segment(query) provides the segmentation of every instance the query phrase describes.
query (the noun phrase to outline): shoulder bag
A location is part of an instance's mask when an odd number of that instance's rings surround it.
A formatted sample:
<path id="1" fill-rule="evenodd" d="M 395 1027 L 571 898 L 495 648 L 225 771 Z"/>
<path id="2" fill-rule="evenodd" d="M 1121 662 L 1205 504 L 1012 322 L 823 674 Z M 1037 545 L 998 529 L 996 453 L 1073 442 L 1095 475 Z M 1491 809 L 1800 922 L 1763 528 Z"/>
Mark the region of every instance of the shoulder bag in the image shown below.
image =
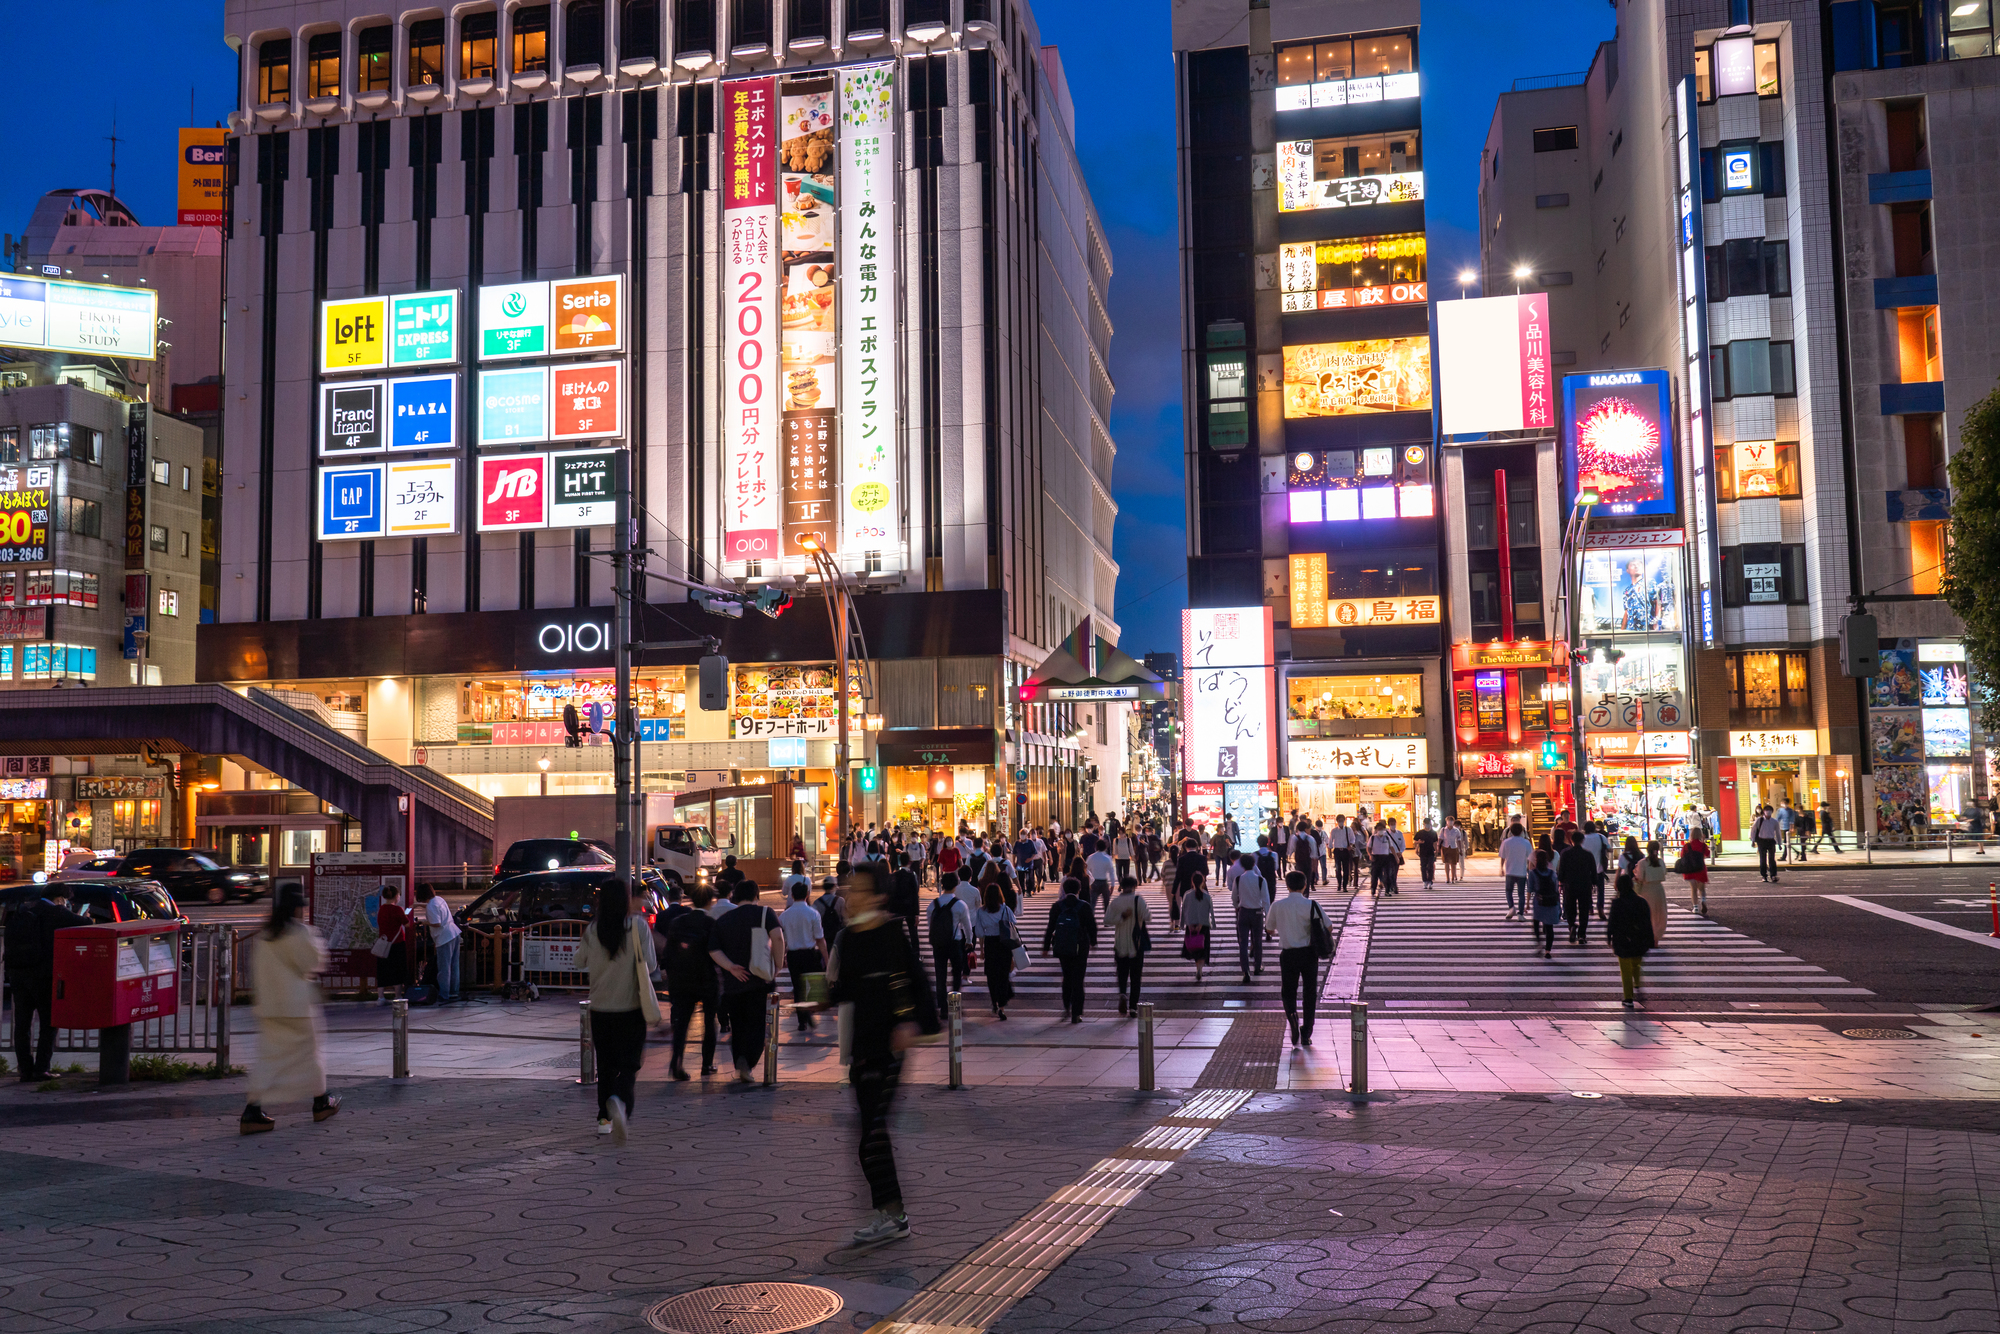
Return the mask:
<path id="1" fill-rule="evenodd" d="M 1312 901 L 1309 918 L 1310 943 L 1316 957 L 1320 960 L 1330 959 L 1334 955 L 1335 943 L 1328 924 L 1318 903 Z"/>
<path id="2" fill-rule="evenodd" d="M 641 935 L 646 928 L 636 918 L 629 923 L 628 942 L 633 955 L 633 966 L 636 972 L 639 1008 L 648 1027 L 656 1026 L 661 1023 L 662 1015 L 654 985 L 645 962 L 644 944 Z"/>
<path id="3" fill-rule="evenodd" d="M 771 982 L 776 974 L 769 941 L 769 935 L 771 914 L 769 909 L 765 909 L 763 918 L 752 928 L 748 971 L 754 976 L 767 983 Z"/>

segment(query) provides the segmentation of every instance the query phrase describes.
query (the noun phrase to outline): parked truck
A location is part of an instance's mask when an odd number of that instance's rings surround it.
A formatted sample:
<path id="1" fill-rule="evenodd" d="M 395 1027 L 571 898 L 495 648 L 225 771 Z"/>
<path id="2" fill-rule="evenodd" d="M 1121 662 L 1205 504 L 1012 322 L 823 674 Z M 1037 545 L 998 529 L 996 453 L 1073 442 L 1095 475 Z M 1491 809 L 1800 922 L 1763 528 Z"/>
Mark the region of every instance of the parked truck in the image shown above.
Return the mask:
<path id="1" fill-rule="evenodd" d="M 495 828 L 503 845 L 527 839 L 562 839 L 586 841 L 608 850 L 614 846 L 615 828 L 614 796 L 608 793 L 549 796 L 498 797 L 494 801 Z M 633 853 L 636 861 L 656 867 L 670 880 L 686 887 L 713 879 L 723 859 L 705 827 L 678 821 L 672 794 L 642 793 L 638 827 L 634 830 Z"/>

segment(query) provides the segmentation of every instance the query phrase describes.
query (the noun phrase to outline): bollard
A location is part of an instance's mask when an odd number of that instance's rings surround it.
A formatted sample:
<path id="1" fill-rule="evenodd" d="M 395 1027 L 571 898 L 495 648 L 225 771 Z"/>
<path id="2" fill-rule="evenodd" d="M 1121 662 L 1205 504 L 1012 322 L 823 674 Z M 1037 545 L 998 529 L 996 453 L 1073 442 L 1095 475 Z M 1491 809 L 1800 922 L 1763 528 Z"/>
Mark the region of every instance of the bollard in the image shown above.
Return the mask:
<path id="1" fill-rule="evenodd" d="M 1138 1004 L 1139 1091 L 1152 1092 L 1155 1088 L 1155 1060 L 1154 1005 L 1150 1002 L 1142 1002 Z"/>
<path id="2" fill-rule="evenodd" d="M 392 1079 L 405 1079 L 409 1078 L 409 1058 L 408 999 L 400 998 L 392 1002 Z"/>
<path id="3" fill-rule="evenodd" d="M 778 1082 L 778 1046 L 781 1032 L 780 1023 L 781 1014 L 779 993 L 774 989 L 767 999 L 766 1022 L 767 1030 L 764 1057 L 764 1069 L 763 1084 L 767 1087 L 775 1087 Z"/>
<path id="4" fill-rule="evenodd" d="M 961 993 L 955 991 L 948 994 L 948 1088 L 955 1090 L 964 1088 L 963 1061 L 963 1013 Z"/>
<path id="5" fill-rule="evenodd" d="M 1993 930 L 1989 933 L 1993 937 L 2000 937 L 2000 883 L 1989 882 L 1989 896 L 1992 908 L 1993 924 Z"/>
<path id="6" fill-rule="evenodd" d="M 212 970 L 215 980 L 210 1002 L 214 1015 L 216 1034 L 215 1072 L 219 1078 L 229 1070 L 231 1053 L 230 1028 L 234 983 L 232 968 L 234 949 L 234 929 L 226 926 L 209 940 L 210 950 L 220 949 L 219 958 L 215 959 Z"/>
<path id="7" fill-rule="evenodd" d="M 579 1085 L 594 1085 L 597 1081 L 594 1048 L 591 1035 L 589 1001 L 579 1002 L 579 1052 L 580 1074 L 574 1082 Z"/>
<path id="8" fill-rule="evenodd" d="M 1364 1001 L 1352 1003 L 1350 1007 L 1351 1033 L 1351 1091 L 1356 1094 L 1366 1094 L 1368 1089 L 1367 1053 L 1368 1033 L 1368 1004 Z"/>
<path id="9" fill-rule="evenodd" d="M 1866 864 L 1872 866 L 1872 860 L 1873 840 L 1864 829 L 1860 835 L 1865 854 Z"/>
<path id="10" fill-rule="evenodd" d="M 1954 861 L 1954 845 L 1953 832 L 1947 829 L 1945 837 L 1948 865 Z"/>

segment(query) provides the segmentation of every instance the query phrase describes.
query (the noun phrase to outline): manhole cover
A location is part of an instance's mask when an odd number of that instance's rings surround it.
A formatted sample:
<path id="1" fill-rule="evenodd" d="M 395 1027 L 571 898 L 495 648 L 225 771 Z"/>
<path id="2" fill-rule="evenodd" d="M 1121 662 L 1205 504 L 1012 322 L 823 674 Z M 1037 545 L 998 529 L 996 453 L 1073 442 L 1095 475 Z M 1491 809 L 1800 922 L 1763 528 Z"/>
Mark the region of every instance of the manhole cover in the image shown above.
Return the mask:
<path id="1" fill-rule="evenodd" d="M 1891 1040 L 1918 1039 L 1921 1035 L 1906 1028 L 1857 1028 L 1842 1031 L 1842 1035 L 1853 1039 L 1874 1040 Z"/>
<path id="2" fill-rule="evenodd" d="M 669 1334 L 781 1334 L 806 1329 L 830 1319 L 842 1309 L 842 1299 L 831 1290 L 809 1285 L 779 1282 L 713 1286 L 667 1299 L 650 1308 L 644 1316 L 651 1327 Z"/>

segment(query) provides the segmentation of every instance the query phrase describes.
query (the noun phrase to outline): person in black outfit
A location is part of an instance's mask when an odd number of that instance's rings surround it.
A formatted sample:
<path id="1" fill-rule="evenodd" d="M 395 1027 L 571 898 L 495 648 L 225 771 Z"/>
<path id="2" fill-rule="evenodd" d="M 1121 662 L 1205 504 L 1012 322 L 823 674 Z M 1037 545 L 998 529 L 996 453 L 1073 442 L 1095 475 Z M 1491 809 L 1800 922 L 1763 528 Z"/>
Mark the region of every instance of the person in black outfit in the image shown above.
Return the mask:
<path id="1" fill-rule="evenodd" d="M 785 957 L 786 949 L 776 913 L 759 903 L 759 888 L 753 880 L 743 879 L 734 886 L 731 897 L 736 906 L 714 922 L 710 956 L 720 970 L 723 1004 L 729 1013 L 732 1054 L 739 1083 L 755 1083 L 752 1071 L 763 1056 L 767 1033 L 766 997 L 774 990 L 777 962 Z M 760 931 L 766 934 L 772 978 L 761 977 L 749 969 L 756 956 L 754 940 Z"/>
<path id="2" fill-rule="evenodd" d="M 1582 834 L 1572 830 L 1566 837 L 1556 865 L 1556 877 L 1562 892 L 1564 918 L 1568 925 L 1569 943 L 1585 944 L 1592 898 L 1599 874 L 1596 858 L 1582 846 Z"/>
<path id="3" fill-rule="evenodd" d="M 1636 892 L 1632 876 L 1626 873 L 1619 875 L 1607 922 L 1607 939 L 1619 961 L 1624 996 L 1622 1003 L 1625 1007 L 1644 1007 L 1642 964 L 1645 954 L 1656 945 L 1650 907 Z"/>
<path id="4" fill-rule="evenodd" d="M 889 1116 L 902 1071 L 903 1052 L 919 1032 L 939 1029 L 919 960 L 886 910 L 886 874 L 880 866 L 856 867 L 847 889 L 849 922 L 834 944 L 828 971 L 829 998 L 836 1004 L 852 1005 L 850 1077 L 860 1117 L 859 1159 L 875 1211 L 870 1221 L 853 1234 L 856 1245 L 870 1245 L 907 1237 L 910 1231 L 889 1133 Z"/>
<path id="5" fill-rule="evenodd" d="M 1199 843 L 1191 839 L 1182 845 L 1175 863 L 1173 884 L 1170 896 L 1170 922 L 1178 925 L 1180 898 L 1199 881 L 1206 881 L 1208 872 L 1207 856 L 1200 850 Z"/>
<path id="6" fill-rule="evenodd" d="M 91 919 L 68 910 L 68 889 L 56 882 L 41 899 L 16 905 L 8 914 L 5 931 L 4 958 L 7 983 L 12 994 L 14 1045 L 20 1080 L 37 1081 L 48 1078 L 54 1047 L 55 1030 L 52 1017 L 55 932 L 66 927 L 89 925 Z M 38 1038 L 31 1048 L 30 1025 L 37 1014 L 41 1017 Z"/>
<path id="7" fill-rule="evenodd" d="M 671 919 L 663 930 L 658 958 L 668 986 L 673 1044 L 669 1071 L 672 1079 L 684 1081 L 692 1078 L 684 1068 L 684 1052 L 689 1029 L 697 1006 L 703 1010 L 702 1075 L 716 1074 L 715 1055 L 720 1025 L 718 1015 L 718 976 L 712 956 L 714 919 L 707 912 L 715 896 L 708 886 L 698 885 L 689 891 L 694 908 Z"/>
<path id="8" fill-rule="evenodd" d="M 1061 967 L 1063 1008 L 1073 1024 L 1080 1023 L 1085 999 L 1084 978 L 1090 953 L 1097 940 L 1097 923 L 1089 905 L 1082 898 L 1082 882 L 1074 876 L 1064 879 L 1061 897 L 1051 908 L 1042 944 L 1042 957 L 1055 954 Z"/>
<path id="9" fill-rule="evenodd" d="M 907 855 L 899 855 L 896 859 L 897 868 L 888 885 L 887 911 L 901 919 L 908 936 L 913 954 L 919 952 L 918 922 L 921 915 L 919 882 L 914 872 L 909 869 Z"/>

